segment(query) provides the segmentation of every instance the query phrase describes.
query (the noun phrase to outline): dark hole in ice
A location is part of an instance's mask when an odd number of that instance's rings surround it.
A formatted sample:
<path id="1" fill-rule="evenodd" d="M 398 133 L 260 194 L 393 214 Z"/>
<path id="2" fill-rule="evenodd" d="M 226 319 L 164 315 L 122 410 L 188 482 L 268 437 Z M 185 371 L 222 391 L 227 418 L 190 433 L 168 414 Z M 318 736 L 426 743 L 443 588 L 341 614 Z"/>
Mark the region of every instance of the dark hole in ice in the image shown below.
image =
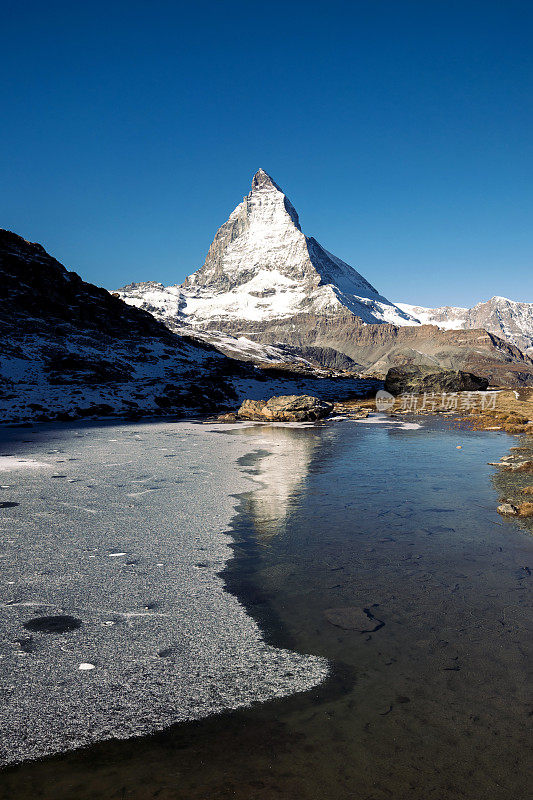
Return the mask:
<path id="1" fill-rule="evenodd" d="M 158 655 L 162 658 L 168 657 L 172 655 L 176 652 L 176 648 L 174 647 L 168 647 L 158 651 Z"/>
<path id="2" fill-rule="evenodd" d="M 27 630 L 44 633 L 62 633 L 77 629 L 82 625 L 82 621 L 74 617 L 67 615 L 59 615 L 55 616 L 51 616 L 37 617 L 23 624 Z"/>
<path id="3" fill-rule="evenodd" d="M 10 508 L 15 507 L 19 505 L 20 504 L 16 502 L 4 501 L 0 503 L 0 508 Z"/>

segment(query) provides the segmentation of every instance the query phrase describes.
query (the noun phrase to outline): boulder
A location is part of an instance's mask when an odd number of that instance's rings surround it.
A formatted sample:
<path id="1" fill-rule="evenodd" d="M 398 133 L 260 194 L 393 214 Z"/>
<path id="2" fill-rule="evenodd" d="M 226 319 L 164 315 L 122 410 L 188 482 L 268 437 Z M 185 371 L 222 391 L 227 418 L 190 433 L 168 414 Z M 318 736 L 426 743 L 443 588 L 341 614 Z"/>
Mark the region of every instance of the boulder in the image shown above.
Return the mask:
<path id="1" fill-rule="evenodd" d="M 475 374 L 458 370 L 435 370 L 429 367 L 419 366 L 402 366 L 400 367 L 393 367 L 388 370 L 385 380 L 385 390 L 396 396 L 406 393 L 419 394 L 434 392 L 486 391 L 488 385 L 488 380 Z"/>
<path id="2" fill-rule="evenodd" d="M 509 502 L 505 502 L 497 507 L 497 512 L 502 515 L 518 515 L 518 508 L 513 504 Z"/>
<path id="3" fill-rule="evenodd" d="M 210 420 L 210 422 L 225 423 L 233 423 L 238 421 L 237 413 L 233 412 L 227 412 L 229 413 L 224 413 L 217 416 L 214 420 Z"/>
<path id="4" fill-rule="evenodd" d="M 257 401 L 246 399 L 241 405 L 237 413 L 240 418 L 249 419 L 264 419 L 265 417 L 263 410 L 266 406 L 266 401 L 263 400 Z"/>
<path id="5" fill-rule="evenodd" d="M 332 404 L 312 396 L 302 395 L 290 395 L 286 396 L 273 397 L 266 401 L 245 400 L 239 409 L 238 414 L 239 418 L 243 419 L 265 421 L 315 421 L 329 415 L 333 408 Z"/>

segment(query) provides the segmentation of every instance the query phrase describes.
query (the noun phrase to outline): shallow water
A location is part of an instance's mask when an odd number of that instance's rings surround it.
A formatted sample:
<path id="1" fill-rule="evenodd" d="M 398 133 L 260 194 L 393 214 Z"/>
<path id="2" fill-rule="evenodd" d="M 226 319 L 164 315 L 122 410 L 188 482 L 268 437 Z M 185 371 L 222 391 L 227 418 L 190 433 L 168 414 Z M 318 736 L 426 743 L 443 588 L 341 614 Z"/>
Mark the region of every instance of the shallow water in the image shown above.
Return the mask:
<path id="1" fill-rule="evenodd" d="M 97 745 L 84 751 L 10 769 L 2 775 L 3 797 L 90 798 L 285 798 L 381 800 L 387 798 L 520 800 L 529 796 L 527 658 L 531 640 L 530 574 L 532 542 L 526 533 L 499 521 L 488 461 L 496 461 L 514 441 L 503 434 L 454 430 L 427 418 L 422 429 L 406 429 L 400 425 L 336 422 L 310 428 L 263 426 L 227 430 L 227 436 L 246 437 L 249 455 L 240 460 L 242 470 L 252 472 L 262 486 L 243 497 L 235 528 L 235 556 L 224 573 L 227 584 L 261 624 L 272 644 L 327 658 L 333 665 L 332 677 L 316 690 L 172 728 L 154 737 Z"/>

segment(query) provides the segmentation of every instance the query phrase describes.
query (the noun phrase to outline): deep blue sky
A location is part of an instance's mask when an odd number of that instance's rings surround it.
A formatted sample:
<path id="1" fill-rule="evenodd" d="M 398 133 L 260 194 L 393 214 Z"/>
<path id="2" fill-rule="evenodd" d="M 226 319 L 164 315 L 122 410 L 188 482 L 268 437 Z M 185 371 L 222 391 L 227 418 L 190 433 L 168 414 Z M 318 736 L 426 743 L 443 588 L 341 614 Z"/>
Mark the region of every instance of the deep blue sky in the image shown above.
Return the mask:
<path id="1" fill-rule="evenodd" d="M 57 258 L 88 280 L 112 289 L 132 280 L 153 279 L 175 284 L 201 265 L 216 229 L 248 191 L 252 175 L 260 165 L 282 186 L 299 212 L 303 230 L 360 271 L 392 300 L 432 305 L 447 303 L 466 305 L 496 294 L 533 302 L 532 152 L 533 148 L 533 3 L 512 1 L 396 0 L 225 2 L 118 1 L 84 3 L 3 1 L 2 8 L 0 163 L 1 175 L 0 225 L 42 244 Z"/>

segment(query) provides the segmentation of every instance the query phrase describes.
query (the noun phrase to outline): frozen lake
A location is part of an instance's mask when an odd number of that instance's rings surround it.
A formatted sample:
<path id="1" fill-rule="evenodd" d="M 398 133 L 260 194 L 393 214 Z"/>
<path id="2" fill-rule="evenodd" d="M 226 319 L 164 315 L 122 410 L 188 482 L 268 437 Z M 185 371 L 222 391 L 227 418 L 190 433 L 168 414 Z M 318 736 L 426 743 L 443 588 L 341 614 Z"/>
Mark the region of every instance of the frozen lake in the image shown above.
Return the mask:
<path id="1" fill-rule="evenodd" d="M 88 800 L 99 797 L 121 800 L 251 800 L 400 800 L 526 800 L 530 794 L 528 674 L 531 652 L 531 585 L 533 542 L 529 534 L 500 519 L 488 462 L 497 461 L 516 441 L 505 434 L 461 430 L 432 417 L 394 422 L 378 416 L 366 421 L 331 421 L 317 425 L 202 426 L 186 423 L 108 424 L 5 431 L 2 501 L 21 504 L 0 509 L 4 521 L 2 673 L 7 704 L 8 758 L 36 754 L 36 747 L 61 749 L 115 736 L 82 750 L 6 768 L 0 776 L 0 799 Z M 60 613 L 81 621 L 81 626 L 60 634 L 26 630 L 25 622 Z M 125 738 L 181 721 L 155 735 Z M 19 470 L 16 459 L 34 459 Z"/>
<path id="2" fill-rule="evenodd" d="M 328 666 L 323 659 L 300 655 L 266 645 L 257 626 L 235 597 L 227 592 L 219 575 L 231 554 L 228 529 L 237 504 L 235 494 L 249 490 L 252 480 L 236 463 L 250 449 L 248 441 L 220 429 L 192 423 L 155 422 L 143 424 L 83 424 L 77 428 L 62 426 L 2 429 L 0 447 L 1 603 L 0 682 L 2 694 L 2 764 L 70 749 L 108 738 L 125 738 L 154 731 L 180 721 L 308 688 L 325 678 Z"/>

